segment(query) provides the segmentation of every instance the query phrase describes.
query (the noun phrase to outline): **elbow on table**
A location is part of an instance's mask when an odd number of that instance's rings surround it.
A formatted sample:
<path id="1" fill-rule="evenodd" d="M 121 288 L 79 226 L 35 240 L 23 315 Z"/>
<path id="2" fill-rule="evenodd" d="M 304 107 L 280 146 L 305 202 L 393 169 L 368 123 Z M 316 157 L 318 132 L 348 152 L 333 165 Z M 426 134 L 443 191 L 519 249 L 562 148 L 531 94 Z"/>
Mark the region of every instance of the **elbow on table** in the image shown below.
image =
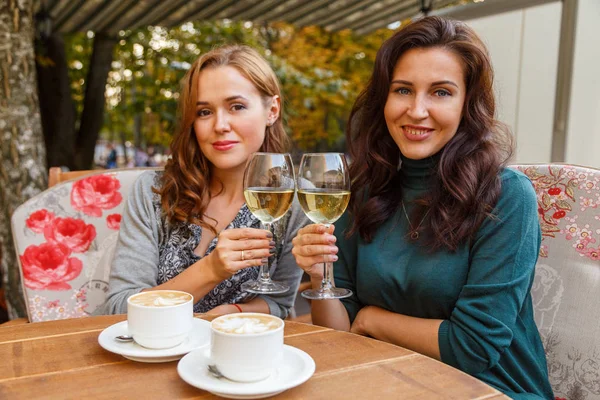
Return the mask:
<path id="1" fill-rule="evenodd" d="M 488 332 L 485 334 L 469 334 L 458 329 L 451 329 L 446 322 L 444 329 L 440 327 L 439 343 L 440 347 L 440 352 L 442 361 L 459 369 L 471 375 L 477 375 L 496 366 L 499 362 L 502 355 L 511 344 L 513 336 L 512 331 L 505 329 L 495 332 Z M 461 332 L 454 332 L 457 330 Z"/>

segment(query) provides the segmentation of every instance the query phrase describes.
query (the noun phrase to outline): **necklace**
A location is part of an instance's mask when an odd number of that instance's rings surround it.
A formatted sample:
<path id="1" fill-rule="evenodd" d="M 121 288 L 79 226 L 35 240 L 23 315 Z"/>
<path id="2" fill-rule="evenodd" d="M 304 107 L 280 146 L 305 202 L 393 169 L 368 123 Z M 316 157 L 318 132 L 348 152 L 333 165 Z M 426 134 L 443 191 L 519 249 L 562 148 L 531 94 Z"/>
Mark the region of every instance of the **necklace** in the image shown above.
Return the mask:
<path id="1" fill-rule="evenodd" d="M 405 207 L 403 200 L 402 200 L 401 204 L 405 215 L 407 220 L 410 227 L 410 237 L 412 240 L 416 240 L 419 238 L 419 234 L 418 230 L 425 219 L 430 210 L 430 209 L 426 212 L 416 228 L 413 229 L 413 227 Z"/>

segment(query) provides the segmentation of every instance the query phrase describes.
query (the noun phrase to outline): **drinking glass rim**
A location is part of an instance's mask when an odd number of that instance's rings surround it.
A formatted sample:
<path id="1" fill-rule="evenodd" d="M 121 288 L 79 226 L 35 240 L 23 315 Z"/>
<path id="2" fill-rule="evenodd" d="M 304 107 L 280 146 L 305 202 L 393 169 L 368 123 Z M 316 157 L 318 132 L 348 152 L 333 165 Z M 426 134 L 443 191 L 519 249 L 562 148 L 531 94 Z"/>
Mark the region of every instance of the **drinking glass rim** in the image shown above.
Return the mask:
<path id="1" fill-rule="evenodd" d="M 251 154 L 253 155 L 251 156 L 258 155 L 290 155 L 290 153 L 286 152 L 285 153 L 269 152 L 255 152 Z"/>
<path id="2" fill-rule="evenodd" d="M 341 155 L 345 157 L 345 153 L 339 152 L 311 152 L 309 153 L 303 153 L 303 157 L 305 156 L 324 155 Z"/>

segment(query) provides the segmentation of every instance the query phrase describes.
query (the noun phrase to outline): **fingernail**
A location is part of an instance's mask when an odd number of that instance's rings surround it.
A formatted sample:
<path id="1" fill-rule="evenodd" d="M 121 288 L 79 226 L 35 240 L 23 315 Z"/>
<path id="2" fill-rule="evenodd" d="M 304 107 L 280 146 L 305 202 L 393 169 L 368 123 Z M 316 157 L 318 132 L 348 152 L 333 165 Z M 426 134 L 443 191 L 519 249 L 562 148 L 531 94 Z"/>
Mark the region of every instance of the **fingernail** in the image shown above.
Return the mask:
<path id="1" fill-rule="evenodd" d="M 333 262 L 334 260 L 334 262 L 338 260 L 338 256 L 337 255 L 333 255 L 331 258 Z"/>
<path id="2" fill-rule="evenodd" d="M 270 249 L 269 253 L 270 255 L 271 256 L 275 254 L 275 249 Z"/>
<path id="3" fill-rule="evenodd" d="M 330 235 L 329 239 L 328 239 L 330 243 L 335 243 L 336 241 L 336 237 L 332 235 Z"/>
<path id="4" fill-rule="evenodd" d="M 261 262 L 264 264 L 268 263 L 268 258 L 264 258 L 260 260 L 262 261 Z"/>
<path id="5" fill-rule="evenodd" d="M 330 246 L 330 252 L 335 254 L 336 252 L 337 254 L 338 248 L 336 246 L 332 246 L 331 248 Z"/>
<path id="6" fill-rule="evenodd" d="M 274 241 L 270 241 L 269 244 L 270 247 L 274 247 L 276 244 L 276 242 Z"/>
<path id="7" fill-rule="evenodd" d="M 267 232 L 266 236 L 269 238 L 272 238 L 273 236 L 274 235 L 270 232 Z"/>

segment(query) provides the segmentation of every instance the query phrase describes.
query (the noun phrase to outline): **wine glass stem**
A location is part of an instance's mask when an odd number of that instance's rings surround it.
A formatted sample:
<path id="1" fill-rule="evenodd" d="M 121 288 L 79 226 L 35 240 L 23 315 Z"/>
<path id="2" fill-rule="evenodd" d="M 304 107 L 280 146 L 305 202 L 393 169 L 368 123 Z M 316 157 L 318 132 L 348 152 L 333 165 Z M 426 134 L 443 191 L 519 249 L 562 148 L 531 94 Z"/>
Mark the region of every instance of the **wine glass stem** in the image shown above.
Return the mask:
<path id="1" fill-rule="evenodd" d="M 270 273 L 271 261 L 271 257 L 267 257 L 267 260 L 261 264 L 258 280 L 262 282 L 271 282 Z M 263 227 L 269 232 L 271 232 L 271 224 L 269 223 L 263 223 Z"/>
<path id="2" fill-rule="evenodd" d="M 324 262 L 324 274 L 323 279 L 321 283 L 321 289 L 324 290 L 328 290 L 332 288 L 333 286 L 333 263 L 329 262 Z"/>
<path id="3" fill-rule="evenodd" d="M 324 260 L 324 272 L 323 279 L 321 283 L 321 289 L 324 290 L 328 290 L 334 287 L 333 282 L 333 263 L 331 262 L 327 262 Z M 328 230 L 331 225 L 329 224 L 324 224 Z M 326 256 L 324 254 L 324 259 L 325 259 Z"/>

